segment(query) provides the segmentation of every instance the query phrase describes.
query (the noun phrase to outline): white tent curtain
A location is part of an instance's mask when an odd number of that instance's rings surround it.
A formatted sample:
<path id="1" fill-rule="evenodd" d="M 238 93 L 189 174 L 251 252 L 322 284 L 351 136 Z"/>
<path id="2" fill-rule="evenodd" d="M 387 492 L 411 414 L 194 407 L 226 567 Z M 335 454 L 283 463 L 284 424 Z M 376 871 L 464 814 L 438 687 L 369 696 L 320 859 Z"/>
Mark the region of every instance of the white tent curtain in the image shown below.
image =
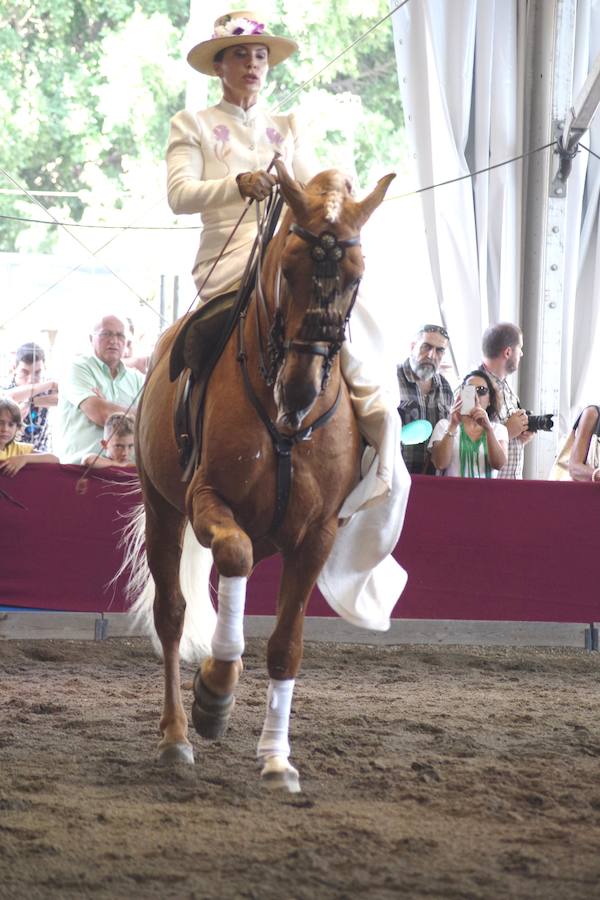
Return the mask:
<path id="1" fill-rule="evenodd" d="M 407 3 L 392 16 L 401 93 L 405 111 L 408 143 L 416 161 L 415 185 L 422 187 L 462 176 L 518 155 L 523 149 L 527 30 L 531 25 L 528 0 L 421 0 Z M 527 221 L 523 205 L 522 163 L 515 163 L 422 195 L 430 265 L 442 321 L 449 329 L 458 372 L 464 372 L 479 360 L 481 334 L 487 325 L 503 319 L 520 323 L 522 221 Z M 559 407 L 562 427 L 569 427 L 579 409 L 587 403 L 600 402 L 600 311 L 600 161 L 582 149 L 568 182 L 564 314 Z M 600 51 L 600 0 L 578 0 L 572 96 L 576 96 Z M 582 142 L 600 155 L 600 113 Z"/>
<path id="2" fill-rule="evenodd" d="M 416 162 L 416 183 L 421 187 L 457 178 L 515 156 L 521 152 L 524 61 L 519 40 L 519 23 L 525 14 L 525 0 L 421 0 L 407 3 L 392 16 L 401 92 L 405 113 L 408 140 Z M 498 319 L 518 321 L 520 272 L 520 232 L 522 185 L 522 163 L 517 163 L 422 194 L 430 264 L 438 298 L 440 317 L 451 334 L 452 351 L 459 374 L 480 361 L 482 330 Z"/>
<path id="3" fill-rule="evenodd" d="M 563 366 L 561 374 L 561 408 L 570 410 L 569 423 L 584 405 L 600 402 L 600 316 L 598 308 L 600 301 L 600 231 L 598 222 L 600 213 L 600 161 L 585 150 L 581 150 L 568 183 L 568 230 L 569 240 L 565 273 L 566 293 Z M 577 7 L 577 24 L 573 94 L 575 98 L 600 52 L 600 0 L 579 0 Z M 600 112 L 598 112 L 589 131 L 581 141 L 595 153 L 600 156 Z"/>

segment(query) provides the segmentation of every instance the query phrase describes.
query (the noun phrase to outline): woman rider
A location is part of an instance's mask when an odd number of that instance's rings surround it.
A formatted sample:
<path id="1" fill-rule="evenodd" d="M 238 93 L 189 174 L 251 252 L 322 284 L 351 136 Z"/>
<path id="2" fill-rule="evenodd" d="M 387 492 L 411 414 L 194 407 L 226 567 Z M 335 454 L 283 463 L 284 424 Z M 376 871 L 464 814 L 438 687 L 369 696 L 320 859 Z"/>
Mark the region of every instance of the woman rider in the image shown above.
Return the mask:
<path id="1" fill-rule="evenodd" d="M 216 19 L 213 37 L 194 46 L 186 59 L 195 70 L 221 79 L 223 97 L 216 106 L 194 113 L 182 111 L 173 116 L 167 153 L 168 201 L 175 214 L 200 213 L 202 221 L 200 244 L 192 272 L 202 303 L 237 289 L 256 235 L 256 216 L 248 212 L 209 277 L 212 268 L 240 216 L 247 198 L 260 203 L 268 197 L 277 178 L 266 170 L 277 150 L 296 180 L 306 183 L 320 168 L 298 129 L 293 115 L 272 115 L 257 102 L 269 68 L 282 62 L 298 48 L 295 41 L 269 34 L 251 11 L 235 11 Z M 345 341 L 340 355 L 342 371 L 347 382 L 361 433 L 378 454 L 371 451 L 363 479 L 345 502 L 340 514 L 348 522 L 340 532 L 318 584 L 333 609 L 357 625 L 384 630 L 388 628 L 390 613 L 405 584 L 406 574 L 389 556 L 399 537 L 411 483 L 401 457 L 397 397 L 386 392 L 368 373 L 364 360 L 358 357 L 355 348 L 359 341 L 373 356 L 381 350 L 383 335 L 366 308 L 359 293 L 352 315 L 353 346 Z M 361 517 L 352 515 L 363 509 Z"/>

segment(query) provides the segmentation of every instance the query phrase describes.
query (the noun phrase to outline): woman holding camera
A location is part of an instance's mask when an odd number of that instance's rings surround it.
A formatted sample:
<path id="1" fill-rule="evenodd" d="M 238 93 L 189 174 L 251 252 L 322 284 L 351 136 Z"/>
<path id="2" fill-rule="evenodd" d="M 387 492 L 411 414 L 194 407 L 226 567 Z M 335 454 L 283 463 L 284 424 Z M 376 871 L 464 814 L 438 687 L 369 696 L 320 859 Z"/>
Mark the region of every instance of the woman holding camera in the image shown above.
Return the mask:
<path id="1" fill-rule="evenodd" d="M 508 431 L 498 420 L 498 400 L 490 378 L 483 369 L 475 369 L 464 378 L 450 412 L 450 419 L 442 419 L 436 425 L 429 443 L 432 460 L 439 475 L 479 478 L 493 478 L 506 463 L 508 447 Z M 468 395 L 474 395 L 472 408 L 463 414 Z M 463 391 L 465 387 L 473 390 Z"/>

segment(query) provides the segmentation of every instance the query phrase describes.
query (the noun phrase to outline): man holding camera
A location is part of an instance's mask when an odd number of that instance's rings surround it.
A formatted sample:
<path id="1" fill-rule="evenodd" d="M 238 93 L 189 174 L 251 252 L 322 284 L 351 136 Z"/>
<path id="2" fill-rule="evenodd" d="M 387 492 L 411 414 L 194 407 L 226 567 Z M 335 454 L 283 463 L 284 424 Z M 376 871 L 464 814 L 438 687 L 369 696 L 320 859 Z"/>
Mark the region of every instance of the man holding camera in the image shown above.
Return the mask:
<path id="1" fill-rule="evenodd" d="M 528 417 L 526 411 L 521 408 L 518 397 L 507 382 L 506 378 L 516 372 L 523 354 L 523 341 L 521 329 L 512 323 L 499 323 L 488 328 L 484 333 L 482 340 L 483 361 L 482 366 L 490 376 L 498 396 L 500 421 L 507 427 L 509 439 L 507 464 L 498 473 L 499 478 L 519 479 L 523 478 L 524 447 L 534 436 L 533 432 L 528 430 Z"/>

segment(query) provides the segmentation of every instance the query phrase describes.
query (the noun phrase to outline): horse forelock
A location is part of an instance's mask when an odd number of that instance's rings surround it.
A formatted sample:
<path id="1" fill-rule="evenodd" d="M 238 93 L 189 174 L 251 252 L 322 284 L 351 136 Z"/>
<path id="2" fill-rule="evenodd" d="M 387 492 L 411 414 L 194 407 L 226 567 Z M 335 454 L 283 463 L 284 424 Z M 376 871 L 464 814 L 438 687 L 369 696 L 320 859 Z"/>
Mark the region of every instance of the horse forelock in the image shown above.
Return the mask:
<path id="1" fill-rule="evenodd" d="M 306 193 L 312 212 L 330 224 L 339 223 L 346 201 L 352 198 L 352 184 L 350 178 L 338 170 L 331 169 L 319 173 L 309 183 L 306 188 Z"/>
<path id="2" fill-rule="evenodd" d="M 344 198 L 340 190 L 335 190 L 328 193 L 325 198 L 323 213 L 324 213 L 324 220 L 332 224 L 337 222 L 340 217 L 343 205 Z"/>

